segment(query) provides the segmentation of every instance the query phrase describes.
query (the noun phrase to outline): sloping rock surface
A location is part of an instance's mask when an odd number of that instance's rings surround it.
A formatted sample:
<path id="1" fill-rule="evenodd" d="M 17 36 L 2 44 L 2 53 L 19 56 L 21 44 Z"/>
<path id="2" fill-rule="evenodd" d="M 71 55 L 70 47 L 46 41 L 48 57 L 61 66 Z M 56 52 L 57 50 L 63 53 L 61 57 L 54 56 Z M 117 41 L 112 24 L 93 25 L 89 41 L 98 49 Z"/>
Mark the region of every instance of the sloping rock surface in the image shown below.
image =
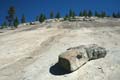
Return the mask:
<path id="1" fill-rule="evenodd" d="M 119 20 L 115 19 L 108 20 L 102 19 L 98 19 L 97 21 L 93 22 L 61 22 L 45 23 L 37 25 L 29 25 L 16 28 L 18 29 L 12 30 L 0 30 L 0 41 L 0 80 L 120 80 L 120 18 Z M 68 48 L 81 45 L 87 45 L 90 44 L 97 44 L 107 49 L 107 55 L 103 58 L 98 59 L 89 61 L 83 66 L 77 70 L 73 72 L 68 74 L 56 75 L 51 72 L 58 73 L 63 70 L 61 70 L 57 67 L 53 65 L 58 62 L 58 57 L 61 53 L 65 52 Z M 52 28 L 45 28 L 49 26 Z M 64 27 L 68 27 L 64 29 L 63 30 Z M 51 66 L 54 66 L 52 68 L 51 70 Z"/>

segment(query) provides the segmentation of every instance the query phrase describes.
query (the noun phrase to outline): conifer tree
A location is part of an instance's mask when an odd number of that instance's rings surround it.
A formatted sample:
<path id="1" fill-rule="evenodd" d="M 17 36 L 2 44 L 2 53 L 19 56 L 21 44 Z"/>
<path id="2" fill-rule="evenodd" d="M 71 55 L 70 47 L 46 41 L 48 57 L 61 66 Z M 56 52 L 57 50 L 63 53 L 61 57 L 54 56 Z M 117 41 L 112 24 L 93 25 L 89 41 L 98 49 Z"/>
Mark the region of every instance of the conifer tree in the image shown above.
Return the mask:
<path id="1" fill-rule="evenodd" d="M 97 17 L 101 17 L 101 14 L 96 11 L 95 12 L 95 16 Z"/>
<path id="2" fill-rule="evenodd" d="M 88 15 L 87 11 L 85 9 L 83 12 L 83 16 L 87 17 Z"/>
<path id="3" fill-rule="evenodd" d="M 19 21 L 17 17 L 16 17 L 13 23 L 15 28 L 17 28 L 19 24 Z"/>
<path id="4" fill-rule="evenodd" d="M 88 15 L 89 17 L 93 16 L 92 12 L 93 11 L 89 10 Z"/>
<path id="5" fill-rule="evenodd" d="M 69 17 L 72 17 L 73 15 L 71 8 L 69 11 Z"/>
<path id="6" fill-rule="evenodd" d="M 43 13 L 41 13 L 39 18 L 39 22 L 41 22 L 41 23 L 45 21 L 46 17 Z"/>
<path id="7" fill-rule="evenodd" d="M 54 14 L 51 10 L 50 17 L 52 20 L 54 16 Z"/>
<path id="8" fill-rule="evenodd" d="M 15 7 L 14 6 L 10 6 L 8 10 L 8 16 L 6 16 L 7 21 L 9 22 L 9 26 L 13 26 L 14 19 L 15 13 Z"/>
<path id="9" fill-rule="evenodd" d="M 97 18 L 98 16 L 98 12 L 96 10 L 94 14 Z"/>
<path id="10" fill-rule="evenodd" d="M 80 11 L 79 16 L 81 16 L 82 18 L 83 14 L 82 11 Z"/>
<path id="11" fill-rule="evenodd" d="M 67 13 L 64 17 L 64 20 L 68 20 L 69 17 Z"/>
<path id="12" fill-rule="evenodd" d="M 113 12 L 112 17 L 116 18 L 120 18 L 120 12 L 114 13 L 116 12 Z"/>
<path id="13" fill-rule="evenodd" d="M 73 10 L 73 14 L 72 18 L 75 18 L 76 14 Z"/>
<path id="14" fill-rule="evenodd" d="M 75 16 L 75 12 L 74 11 L 70 9 L 69 12 L 69 16 L 70 18 L 74 18 Z"/>
<path id="15" fill-rule="evenodd" d="M 36 17 L 35 21 L 39 21 L 39 16 L 36 16 Z"/>
<path id="16" fill-rule="evenodd" d="M 26 21 L 26 19 L 23 13 L 21 20 L 21 23 L 25 23 Z"/>
<path id="17" fill-rule="evenodd" d="M 120 18 L 120 12 L 117 12 L 116 14 L 117 18 Z"/>
<path id="18" fill-rule="evenodd" d="M 60 13 L 58 11 L 55 18 L 59 19 L 60 17 Z"/>
<path id="19" fill-rule="evenodd" d="M 0 29 L 7 28 L 7 23 L 5 22 L 3 22 L 0 28 Z"/>
<path id="20" fill-rule="evenodd" d="M 107 12 L 103 11 L 100 16 L 101 17 L 103 18 L 106 17 L 106 13 Z"/>

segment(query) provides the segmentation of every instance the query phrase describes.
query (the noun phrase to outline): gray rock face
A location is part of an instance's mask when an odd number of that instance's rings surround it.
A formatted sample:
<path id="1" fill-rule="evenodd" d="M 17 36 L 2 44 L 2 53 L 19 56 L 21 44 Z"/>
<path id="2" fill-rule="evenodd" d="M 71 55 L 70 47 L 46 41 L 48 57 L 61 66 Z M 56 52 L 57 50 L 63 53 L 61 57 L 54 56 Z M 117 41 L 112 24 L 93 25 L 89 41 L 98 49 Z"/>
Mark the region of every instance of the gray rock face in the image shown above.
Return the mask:
<path id="1" fill-rule="evenodd" d="M 106 56 L 106 52 L 107 53 L 105 48 L 101 47 L 97 46 L 99 45 L 94 44 L 92 45 L 88 45 L 90 46 L 86 48 L 87 55 L 89 59 L 90 60 L 99 59 L 100 58 L 104 58 Z"/>
<path id="2" fill-rule="evenodd" d="M 91 60 L 102 58 L 104 58 L 106 55 L 106 49 L 95 44 L 92 44 L 88 45 L 83 45 L 76 47 L 74 47 L 67 49 L 67 51 L 59 55 L 59 62 L 58 62 L 60 66 L 69 71 L 72 72 L 76 70 L 86 63 Z"/>

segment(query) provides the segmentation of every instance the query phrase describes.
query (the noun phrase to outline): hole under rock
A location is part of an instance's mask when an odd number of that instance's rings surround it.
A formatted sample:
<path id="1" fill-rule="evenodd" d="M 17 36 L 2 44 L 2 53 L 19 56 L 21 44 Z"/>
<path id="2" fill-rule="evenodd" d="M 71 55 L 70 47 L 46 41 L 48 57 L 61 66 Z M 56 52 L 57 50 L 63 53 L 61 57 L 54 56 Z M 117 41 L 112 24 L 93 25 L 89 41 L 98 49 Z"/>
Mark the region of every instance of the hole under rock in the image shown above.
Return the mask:
<path id="1" fill-rule="evenodd" d="M 49 72 L 54 75 L 63 75 L 71 73 L 70 72 L 66 70 L 59 65 L 59 63 L 56 63 L 56 64 L 50 67 Z"/>

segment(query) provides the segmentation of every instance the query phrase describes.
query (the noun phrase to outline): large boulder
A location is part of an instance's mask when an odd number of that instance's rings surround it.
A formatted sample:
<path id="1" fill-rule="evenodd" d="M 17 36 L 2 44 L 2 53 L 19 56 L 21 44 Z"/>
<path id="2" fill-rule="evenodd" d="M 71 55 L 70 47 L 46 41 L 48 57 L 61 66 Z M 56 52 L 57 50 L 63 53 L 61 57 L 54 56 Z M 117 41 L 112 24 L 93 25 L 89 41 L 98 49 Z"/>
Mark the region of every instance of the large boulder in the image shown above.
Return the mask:
<path id="1" fill-rule="evenodd" d="M 92 44 L 90 45 L 83 45 L 76 47 L 74 47 L 67 49 L 67 51 L 59 55 L 59 62 L 58 62 L 60 66 L 67 70 L 68 71 L 72 72 L 76 70 L 82 66 L 89 61 L 95 59 L 97 59 L 105 57 L 106 53 L 106 49 L 98 46 L 99 45 Z"/>

